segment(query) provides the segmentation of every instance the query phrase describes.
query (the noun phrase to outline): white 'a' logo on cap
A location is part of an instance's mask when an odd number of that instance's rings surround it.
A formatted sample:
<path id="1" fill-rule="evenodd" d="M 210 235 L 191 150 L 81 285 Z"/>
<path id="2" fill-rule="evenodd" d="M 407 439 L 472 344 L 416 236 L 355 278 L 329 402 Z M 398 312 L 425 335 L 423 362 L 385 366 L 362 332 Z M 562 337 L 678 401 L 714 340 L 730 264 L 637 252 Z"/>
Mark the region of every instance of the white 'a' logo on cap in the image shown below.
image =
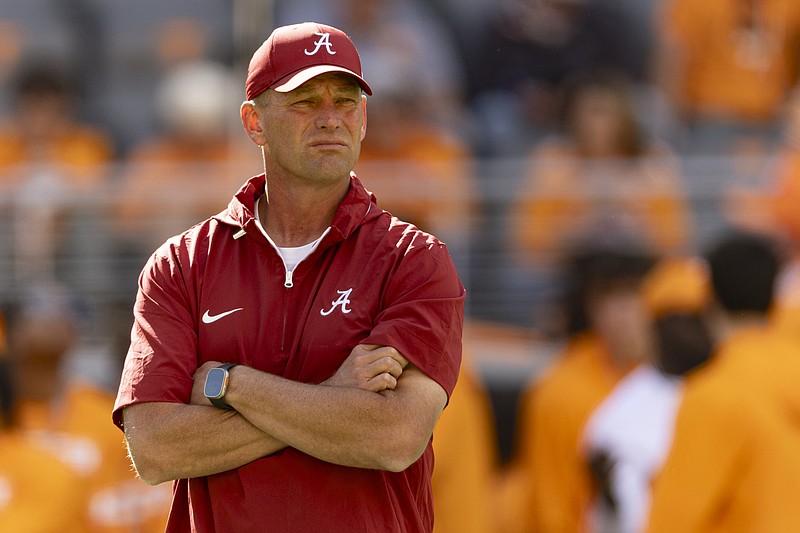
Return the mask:
<path id="1" fill-rule="evenodd" d="M 332 44 L 330 41 L 330 33 L 315 33 L 314 35 L 320 36 L 319 40 L 314 42 L 315 47 L 313 51 L 310 52 L 306 49 L 304 49 L 304 53 L 309 56 L 314 55 L 323 47 L 325 47 L 327 52 L 332 55 L 337 54 L 332 48 Z"/>

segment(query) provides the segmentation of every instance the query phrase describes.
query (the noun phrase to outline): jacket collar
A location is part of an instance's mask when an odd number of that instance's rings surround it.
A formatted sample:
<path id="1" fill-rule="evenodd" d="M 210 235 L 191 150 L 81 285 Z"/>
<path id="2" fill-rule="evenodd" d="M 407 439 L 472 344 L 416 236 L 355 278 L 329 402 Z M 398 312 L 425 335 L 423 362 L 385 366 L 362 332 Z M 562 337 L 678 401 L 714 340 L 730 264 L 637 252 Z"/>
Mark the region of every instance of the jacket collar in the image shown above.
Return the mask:
<path id="1" fill-rule="evenodd" d="M 380 215 L 381 211 L 377 205 L 375 196 L 365 188 L 353 171 L 350 177 L 350 186 L 348 192 L 336 211 L 331 226 L 331 230 L 323 242 L 338 242 L 346 239 L 363 223 Z M 220 222 L 238 227 L 248 235 L 264 239 L 256 225 L 254 212 L 256 200 L 264 193 L 266 179 L 264 173 L 249 179 L 234 196 L 228 206 L 227 210 L 215 216 Z"/>

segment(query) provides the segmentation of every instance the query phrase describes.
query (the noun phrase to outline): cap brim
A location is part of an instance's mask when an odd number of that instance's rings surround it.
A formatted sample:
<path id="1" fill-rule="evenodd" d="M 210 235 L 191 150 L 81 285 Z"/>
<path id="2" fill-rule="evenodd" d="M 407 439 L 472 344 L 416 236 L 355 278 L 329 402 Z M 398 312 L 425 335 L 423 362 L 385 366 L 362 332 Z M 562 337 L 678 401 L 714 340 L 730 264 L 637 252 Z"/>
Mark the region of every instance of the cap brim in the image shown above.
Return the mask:
<path id="1" fill-rule="evenodd" d="M 289 92 L 297 88 L 309 80 L 324 73 L 335 72 L 342 72 L 353 76 L 358 82 L 361 87 L 368 95 L 372 95 L 372 91 L 370 87 L 363 78 L 352 71 L 345 68 L 333 65 L 317 65 L 302 70 L 294 74 L 285 81 L 279 81 L 280 85 L 271 87 L 274 91 L 281 92 Z"/>

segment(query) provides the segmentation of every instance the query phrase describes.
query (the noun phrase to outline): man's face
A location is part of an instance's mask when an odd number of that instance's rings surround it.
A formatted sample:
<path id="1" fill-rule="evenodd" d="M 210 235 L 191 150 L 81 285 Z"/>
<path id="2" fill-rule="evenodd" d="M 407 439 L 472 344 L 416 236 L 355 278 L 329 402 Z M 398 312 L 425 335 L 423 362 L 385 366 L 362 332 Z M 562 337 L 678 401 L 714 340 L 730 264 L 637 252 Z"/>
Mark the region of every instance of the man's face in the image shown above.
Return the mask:
<path id="1" fill-rule="evenodd" d="M 634 364 L 650 356 L 654 350 L 652 326 L 645 303 L 637 284 L 628 284 L 622 283 L 615 286 L 605 288 L 590 297 L 588 308 L 591 325 L 609 348 L 614 358 L 623 365 Z"/>
<path id="2" fill-rule="evenodd" d="M 320 184 L 326 184 L 346 178 L 357 162 L 366 125 L 366 99 L 362 97 L 359 85 L 352 77 L 345 74 L 329 73 L 313 78 L 293 91 L 287 93 L 271 92 L 262 110 L 267 170 L 269 175 L 289 177 Z"/>

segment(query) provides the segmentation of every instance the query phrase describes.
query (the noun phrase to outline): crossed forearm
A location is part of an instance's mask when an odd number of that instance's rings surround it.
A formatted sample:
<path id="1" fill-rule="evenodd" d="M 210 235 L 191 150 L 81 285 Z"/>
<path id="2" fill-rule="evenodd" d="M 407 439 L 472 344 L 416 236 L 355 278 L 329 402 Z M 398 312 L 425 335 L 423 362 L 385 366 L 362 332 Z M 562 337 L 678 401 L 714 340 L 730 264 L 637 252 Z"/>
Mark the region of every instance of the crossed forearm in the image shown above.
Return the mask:
<path id="1" fill-rule="evenodd" d="M 204 476 L 231 470 L 284 448 L 289 445 L 323 460 L 348 466 L 402 471 L 407 461 L 396 459 L 401 453 L 405 435 L 400 430 L 393 436 L 391 431 L 400 427 L 385 418 L 393 390 L 380 393 L 334 386 L 301 384 L 243 367 L 236 369 L 236 387 L 231 388 L 225 400 L 241 411 L 228 411 L 205 405 L 188 405 L 176 403 L 145 403 L 129 406 L 125 411 L 125 425 L 129 451 L 139 476 L 147 483 L 154 484 L 169 480 Z"/>
<path id="2" fill-rule="evenodd" d="M 157 484 L 169 480 L 204 476 L 226 471 L 243 465 L 284 448 L 284 444 L 255 427 L 235 411 L 225 411 L 209 406 L 166 403 L 135 403 L 124 410 L 125 431 L 129 452 L 139 476 L 149 484 Z"/>
<path id="3" fill-rule="evenodd" d="M 426 395 L 425 390 L 412 394 L 426 378 L 416 369 L 406 370 L 394 390 L 385 390 L 379 393 L 353 388 L 299 383 L 244 367 L 237 367 L 231 379 L 232 385 L 225 399 L 254 426 L 292 447 L 325 461 L 347 466 L 397 471 L 402 470 L 419 457 L 427 443 L 437 414 L 434 409 L 425 409 Z"/>
<path id="4" fill-rule="evenodd" d="M 325 461 L 347 466 L 398 471 L 404 469 L 419 457 L 429 440 L 434 425 L 446 402 L 446 394 L 442 388 L 415 367 L 404 369 L 409 362 L 393 348 L 359 344 L 332 378 L 319 385 L 296 382 L 243 366 L 231 369 L 231 384 L 224 399 L 236 410 L 222 410 L 211 406 L 202 393 L 206 374 L 219 362 L 209 361 L 197 369 L 190 405 L 174 403 L 146 403 L 130 405 L 124 411 L 126 437 L 131 457 L 141 478 L 152 485 L 167 480 L 210 475 L 236 468 L 289 446 Z"/>

